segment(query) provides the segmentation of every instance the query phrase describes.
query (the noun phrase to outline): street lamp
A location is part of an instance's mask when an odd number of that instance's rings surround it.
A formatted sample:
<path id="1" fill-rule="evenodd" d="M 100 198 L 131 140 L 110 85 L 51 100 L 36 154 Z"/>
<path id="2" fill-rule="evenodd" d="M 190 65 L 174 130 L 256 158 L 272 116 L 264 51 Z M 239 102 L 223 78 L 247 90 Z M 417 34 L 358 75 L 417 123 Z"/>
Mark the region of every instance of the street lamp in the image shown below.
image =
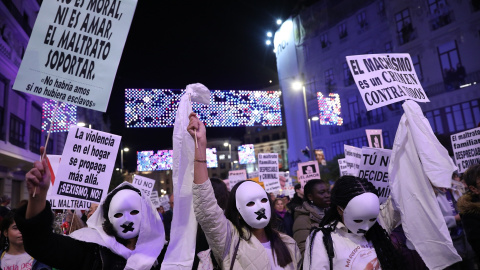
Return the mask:
<path id="1" fill-rule="evenodd" d="M 229 153 L 230 165 L 230 169 L 234 168 L 233 167 L 232 163 L 231 148 L 231 144 L 229 142 L 225 142 L 223 145 L 225 146 L 223 147 L 227 147 L 228 145 L 229 149 Z"/>
<path id="2" fill-rule="evenodd" d="M 311 126 L 310 119 L 308 115 L 308 111 L 306 97 L 306 92 L 305 85 L 300 81 L 294 81 L 292 84 L 292 88 L 297 91 L 301 89 L 303 93 L 303 97 L 305 114 L 307 122 L 307 125 L 309 137 L 309 144 L 310 152 L 309 150 L 310 158 L 313 159 L 313 150 L 312 141 Z"/>
<path id="3" fill-rule="evenodd" d="M 127 147 L 123 148 L 121 148 L 121 171 L 123 174 L 123 154 L 124 152 L 128 152 L 129 150 L 129 148 Z"/>

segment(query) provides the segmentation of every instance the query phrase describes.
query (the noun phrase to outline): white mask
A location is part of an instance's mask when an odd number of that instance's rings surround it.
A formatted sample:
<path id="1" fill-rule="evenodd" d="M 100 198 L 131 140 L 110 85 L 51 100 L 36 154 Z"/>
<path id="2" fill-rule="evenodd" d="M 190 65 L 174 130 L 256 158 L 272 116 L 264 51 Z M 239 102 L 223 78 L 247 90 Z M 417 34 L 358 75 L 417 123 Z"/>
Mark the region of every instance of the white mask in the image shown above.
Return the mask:
<path id="1" fill-rule="evenodd" d="M 236 206 L 238 210 L 242 217 L 249 226 L 256 229 L 261 229 L 267 226 L 270 220 L 271 216 L 271 211 L 270 204 L 268 200 L 267 195 L 264 189 L 259 185 L 254 182 L 250 181 L 246 181 L 241 184 L 237 189 L 236 194 Z"/>
<path id="2" fill-rule="evenodd" d="M 112 199 L 110 205 L 108 213 L 108 217 L 114 228 L 117 233 L 117 236 L 124 239 L 130 239 L 138 236 L 140 229 L 141 217 L 142 215 L 141 210 L 142 204 L 140 195 L 136 192 L 128 189 L 124 189 L 115 194 Z"/>
<path id="3" fill-rule="evenodd" d="M 353 233 L 359 235 L 363 235 L 373 226 L 376 221 L 377 217 L 379 213 L 379 209 L 380 205 L 378 196 L 372 193 L 368 192 L 357 196 L 350 200 L 343 212 L 343 217 L 345 226 Z"/>

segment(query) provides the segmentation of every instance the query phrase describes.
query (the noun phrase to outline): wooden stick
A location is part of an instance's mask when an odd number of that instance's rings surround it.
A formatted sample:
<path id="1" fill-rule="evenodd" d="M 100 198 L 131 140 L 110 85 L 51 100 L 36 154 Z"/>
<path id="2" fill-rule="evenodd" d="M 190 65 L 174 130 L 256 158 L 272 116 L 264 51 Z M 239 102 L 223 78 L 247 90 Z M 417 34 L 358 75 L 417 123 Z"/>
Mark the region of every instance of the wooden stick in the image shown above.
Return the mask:
<path id="1" fill-rule="evenodd" d="M 71 223 L 70 222 L 69 234 L 70 236 L 71 231 L 75 216 L 75 208 L 73 211 Z"/>

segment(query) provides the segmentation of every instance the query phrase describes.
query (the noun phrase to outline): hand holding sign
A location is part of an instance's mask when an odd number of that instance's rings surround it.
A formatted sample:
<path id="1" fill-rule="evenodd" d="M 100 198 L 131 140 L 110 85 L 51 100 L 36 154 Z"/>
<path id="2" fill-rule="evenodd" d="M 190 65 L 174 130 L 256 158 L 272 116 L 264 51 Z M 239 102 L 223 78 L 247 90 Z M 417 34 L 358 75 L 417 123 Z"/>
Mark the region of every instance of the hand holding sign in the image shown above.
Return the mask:
<path id="1" fill-rule="evenodd" d="M 51 176 L 48 168 L 47 159 L 49 158 L 45 158 L 40 161 L 35 161 L 34 166 L 26 175 L 27 188 L 30 196 L 26 214 L 27 219 L 37 215 L 39 213 L 45 208 L 46 196 L 48 190 L 50 185 L 50 180 Z M 40 154 L 43 155 L 45 151 L 45 147 L 40 147 Z M 33 197 L 33 193 L 37 193 L 35 197 Z"/>

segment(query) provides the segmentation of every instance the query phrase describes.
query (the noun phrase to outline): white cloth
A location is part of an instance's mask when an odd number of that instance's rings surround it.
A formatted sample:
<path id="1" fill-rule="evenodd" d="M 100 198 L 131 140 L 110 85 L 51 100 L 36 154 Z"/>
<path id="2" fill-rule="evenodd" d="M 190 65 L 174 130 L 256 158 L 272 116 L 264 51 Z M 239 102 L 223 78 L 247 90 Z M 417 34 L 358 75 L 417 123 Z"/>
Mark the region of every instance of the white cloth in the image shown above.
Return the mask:
<path id="1" fill-rule="evenodd" d="M 127 248 L 122 244 L 116 241 L 115 237 L 107 235 L 103 230 L 102 225 L 105 220 L 103 216 L 103 206 L 105 199 L 102 200 L 94 214 L 87 221 L 88 228 L 83 228 L 72 233 L 70 237 L 86 242 L 92 242 L 107 247 L 113 252 L 127 259 L 127 263 L 125 269 L 139 270 L 143 269 L 148 270 L 154 265 L 164 246 L 165 240 L 165 235 L 163 223 L 158 213 L 152 204 L 150 199 L 142 194 L 142 218 L 140 226 L 140 231 L 135 249 L 131 250 Z M 126 185 L 133 186 L 127 182 L 123 182 L 116 189 Z"/>
<path id="2" fill-rule="evenodd" d="M 192 111 L 192 106 L 190 100 L 208 104 L 210 97 L 210 91 L 200 83 L 187 85 L 186 90 L 181 98 L 176 115 L 173 134 L 173 176 L 174 198 L 175 202 L 173 212 L 173 217 L 171 226 L 170 241 L 161 268 L 166 270 L 175 269 L 186 269 L 191 270 L 195 254 L 197 223 L 193 208 L 193 194 L 192 196 L 194 165 L 195 142 L 188 132 L 189 116 Z"/>
<path id="3" fill-rule="evenodd" d="M 424 116 L 418 104 L 408 99 L 403 105 L 405 113 L 402 117 L 396 134 L 388 171 L 390 180 L 391 194 L 396 207 L 400 211 L 403 229 L 409 241 L 417 251 L 429 269 L 443 269 L 452 264 L 461 260 L 454 247 L 434 193 L 432 186 L 451 188 L 451 177 L 455 167 L 445 148 L 439 143 L 432 130 L 428 121 Z"/>
<path id="4" fill-rule="evenodd" d="M 8 270 L 12 269 L 19 270 L 29 270 L 32 268 L 33 264 L 33 259 L 29 254 L 25 252 L 26 253 L 15 255 L 11 255 L 7 253 L 5 253 L 1 260 L 1 269 L 4 270 Z"/>

